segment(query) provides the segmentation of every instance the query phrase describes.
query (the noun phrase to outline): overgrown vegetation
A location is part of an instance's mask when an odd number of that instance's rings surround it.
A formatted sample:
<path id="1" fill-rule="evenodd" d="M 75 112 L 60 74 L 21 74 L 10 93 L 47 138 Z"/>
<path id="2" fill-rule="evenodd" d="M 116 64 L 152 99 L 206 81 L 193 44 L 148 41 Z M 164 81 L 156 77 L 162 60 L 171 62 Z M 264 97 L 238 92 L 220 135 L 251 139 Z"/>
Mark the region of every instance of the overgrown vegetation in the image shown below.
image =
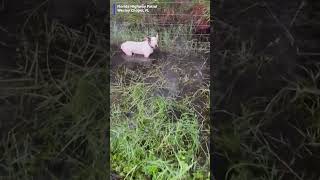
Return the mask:
<path id="1" fill-rule="evenodd" d="M 168 26 L 160 23 L 161 17 L 153 14 L 163 14 L 164 6 L 176 8 L 176 4 L 160 2 L 158 12 L 152 12 L 153 16 L 130 14 L 126 15 L 120 13 L 111 17 L 111 44 L 116 45 L 111 51 L 111 62 L 124 61 L 122 65 L 115 66 L 111 71 L 111 103 L 111 159 L 112 169 L 119 178 L 132 179 L 209 179 L 209 150 L 208 146 L 209 128 L 209 97 L 208 58 L 209 42 L 201 42 L 195 35 L 194 23 L 181 24 L 177 21 Z M 132 67 L 133 62 L 123 60 L 119 46 L 123 42 L 129 40 L 142 41 L 145 36 L 154 36 L 158 31 L 160 40 L 158 51 L 151 56 L 156 61 L 147 67 L 144 62 L 137 63 Z M 188 3 L 183 6 L 179 7 L 176 12 L 183 13 L 183 9 L 190 9 L 193 4 Z"/>
<path id="2" fill-rule="evenodd" d="M 192 52 L 209 52 L 210 47 L 208 34 L 195 34 L 195 29 L 199 23 L 198 20 L 202 18 L 209 22 L 209 1 L 200 2 L 196 1 L 180 3 L 169 1 L 162 1 L 160 2 L 149 2 L 152 4 L 156 4 L 158 8 L 151 10 L 152 12 L 144 14 L 140 13 L 117 13 L 111 16 L 110 31 L 111 29 L 111 44 L 118 45 L 127 40 L 139 41 L 143 41 L 144 37 L 149 36 L 155 36 L 156 33 L 159 33 L 159 45 L 162 51 L 170 51 L 170 53 L 186 54 Z M 207 8 L 203 11 L 199 11 L 200 14 L 190 14 L 193 7 L 200 4 Z M 140 0 L 128 3 L 122 2 L 119 4 L 140 4 Z M 205 39 L 204 41 L 199 39 L 201 38 Z"/>
<path id="3" fill-rule="evenodd" d="M 112 107 L 111 141 L 112 167 L 115 171 L 120 172 L 123 177 L 131 178 L 144 179 L 148 177 L 152 177 L 152 179 L 189 179 L 192 177 L 196 179 L 205 179 L 208 175 L 208 169 L 202 167 L 204 162 L 208 168 L 209 158 L 207 157 L 206 161 L 201 163 L 198 156 L 201 149 L 200 138 L 200 133 L 202 130 L 198 122 L 198 118 L 195 111 L 188 106 L 185 98 L 178 101 L 170 100 L 160 96 L 151 96 L 154 87 L 138 83 L 133 83 L 127 87 L 118 87 L 112 86 L 114 91 L 111 96 L 117 96 L 118 102 L 116 101 Z"/>
<path id="4" fill-rule="evenodd" d="M 185 68 L 193 65 L 188 61 L 184 61 L 176 57 L 176 62 L 167 62 L 166 59 L 158 59 L 158 63 L 145 68 L 142 63 L 133 69 L 123 66 L 113 69 L 111 76 L 112 81 L 111 88 L 111 158 L 112 170 L 123 178 L 130 179 L 136 178 L 141 179 L 149 178 L 156 179 L 205 179 L 209 178 L 209 151 L 208 147 L 209 127 L 208 123 L 209 117 L 209 98 L 208 81 L 200 81 L 194 77 L 194 72 L 190 72 L 193 68 Z M 169 78 L 168 72 L 173 73 Z M 178 63 L 186 63 L 183 65 Z"/>
<path id="5" fill-rule="evenodd" d="M 134 41 L 143 41 L 144 37 L 149 36 L 155 36 L 158 32 L 160 33 L 159 38 L 159 46 L 161 49 L 161 51 L 165 51 L 169 52 L 173 54 L 179 54 L 184 53 L 182 54 L 194 53 L 209 52 L 210 46 L 209 42 L 203 42 L 199 41 L 198 37 L 194 37 L 193 28 L 192 23 L 185 25 L 173 25 L 164 29 L 160 30 L 153 27 L 148 29 L 148 34 L 145 33 L 146 29 L 145 27 L 137 25 L 138 26 L 125 27 L 122 25 L 118 25 L 112 22 L 110 23 L 112 24 L 111 31 L 112 35 L 111 40 L 111 44 L 120 44 L 128 39 Z M 171 50 L 174 49 L 174 51 Z"/>

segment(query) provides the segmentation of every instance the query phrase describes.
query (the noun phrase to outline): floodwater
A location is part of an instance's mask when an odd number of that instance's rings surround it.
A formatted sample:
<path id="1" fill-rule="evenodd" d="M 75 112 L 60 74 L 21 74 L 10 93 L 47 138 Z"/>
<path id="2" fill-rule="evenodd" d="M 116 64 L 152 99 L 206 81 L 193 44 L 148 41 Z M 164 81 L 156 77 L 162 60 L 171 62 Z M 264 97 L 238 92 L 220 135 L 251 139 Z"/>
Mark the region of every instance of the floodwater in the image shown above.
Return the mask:
<path id="1" fill-rule="evenodd" d="M 115 71 L 119 68 L 124 67 L 136 71 L 141 71 L 146 72 L 151 71 L 155 68 L 160 68 L 162 76 L 165 81 L 165 87 L 159 88 L 157 92 L 153 92 L 157 95 L 174 98 L 190 93 L 195 92 L 201 85 L 209 83 L 209 54 L 194 54 L 182 55 L 172 54 L 168 52 L 163 52 L 159 49 L 156 49 L 154 53 L 148 58 L 138 55 L 131 57 L 125 56 L 125 54 L 118 49 L 116 45 L 112 45 L 111 52 L 115 52 L 111 58 L 111 72 Z M 156 79 L 150 77 L 149 80 L 147 77 L 146 83 L 152 82 Z M 112 76 L 110 81 L 113 81 Z"/>

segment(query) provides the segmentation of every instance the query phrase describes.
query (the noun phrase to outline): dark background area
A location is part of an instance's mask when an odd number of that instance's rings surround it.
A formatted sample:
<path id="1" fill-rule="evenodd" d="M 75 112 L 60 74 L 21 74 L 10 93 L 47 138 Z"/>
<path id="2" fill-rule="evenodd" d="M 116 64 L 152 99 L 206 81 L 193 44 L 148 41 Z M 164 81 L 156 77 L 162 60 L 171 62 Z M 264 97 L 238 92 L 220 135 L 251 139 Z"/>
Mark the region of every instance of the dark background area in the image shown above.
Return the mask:
<path id="1" fill-rule="evenodd" d="M 108 148 L 109 133 L 106 121 L 109 117 L 108 111 L 109 103 L 108 86 L 104 86 L 108 80 L 108 46 L 109 30 L 107 14 L 109 9 L 109 1 L 99 1 L 84 0 L 77 1 L 49 0 L 1 0 L 0 5 L 0 140 L 0 179 L 104 179 L 110 176 L 108 171 L 109 167 L 108 161 L 109 157 Z M 93 99 L 105 99 L 102 103 L 93 103 Z M 92 86 L 97 84 L 102 86 Z"/>
<path id="2" fill-rule="evenodd" d="M 319 130 L 319 104 L 315 103 L 319 97 L 319 50 L 319 23 L 320 17 L 319 10 L 320 4 L 316 1 L 267 1 L 249 0 L 237 1 L 229 0 L 227 1 L 217 1 L 213 6 L 213 39 L 212 74 L 213 95 L 212 140 L 211 147 L 213 151 L 211 163 L 212 172 L 216 179 L 319 179 L 320 175 L 316 167 L 320 165 L 318 140 L 313 140 L 314 137 L 319 138 L 318 133 L 313 133 Z"/>

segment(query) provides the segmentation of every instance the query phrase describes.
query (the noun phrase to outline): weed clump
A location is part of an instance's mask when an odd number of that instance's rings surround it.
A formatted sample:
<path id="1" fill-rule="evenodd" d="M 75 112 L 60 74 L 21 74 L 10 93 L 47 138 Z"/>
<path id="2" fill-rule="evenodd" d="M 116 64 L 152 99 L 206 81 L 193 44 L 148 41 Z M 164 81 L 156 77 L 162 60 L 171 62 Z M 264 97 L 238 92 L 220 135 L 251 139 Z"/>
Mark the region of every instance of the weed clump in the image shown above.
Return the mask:
<path id="1" fill-rule="evenodd" d="M 203 178 L 208 177 L 206 170 L 201 167 L 198 161 L 197 156 L 200 150 L 200 134 L 197 116 L 193 109 L 180 101 L 175 101 L 159 96 L 150 96 L 152 89 L 142 84 L 136 84 L 122 90 L 124 92 L 121 103 L 112 106 L 111 113 L 111 152 L 112 156 L 111 160 L 112 168 L 127 178 L 134 178 L 143 179 L 147 177 L 154 179 L 179 179 L 184 178 L 199 177 Z M 132 115 L 129 117 L 120 112 L 120 108 L 129 111 Z M 179 114 L 179 116 L 172 116 L 172 109 L 178 110 L 178 106 L 180 112 L 175 114 Z"/>

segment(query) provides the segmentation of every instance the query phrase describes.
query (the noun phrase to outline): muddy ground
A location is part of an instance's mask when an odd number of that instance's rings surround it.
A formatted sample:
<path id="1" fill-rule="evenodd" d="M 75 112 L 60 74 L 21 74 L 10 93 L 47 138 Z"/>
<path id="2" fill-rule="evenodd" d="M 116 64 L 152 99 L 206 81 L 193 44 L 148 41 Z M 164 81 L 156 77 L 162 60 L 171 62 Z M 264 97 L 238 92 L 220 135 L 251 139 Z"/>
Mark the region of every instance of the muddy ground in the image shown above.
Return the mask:
<path id="1" fill-rule="evenodd" d="M 131 57 L 126 56 L 122 51 L 119 51 L 118 45 L 112 45 L 111 52 L 116 52 L 111 58 L 111 71 L 115 71 L 119 68 L 124 67 L 128 68 L 132 70 L 142 71 L 147 73 L 148 69 L 152 71 L 154 67 L 155 68 L 161 67 L 161 73 L 164 75 L 166 83 L 166 87 L 163 87 L 159 92 L 162 96 L 175 97 L 182 96 L 185 94 L 193 93 L 204 83 L 209 84 L 210 75 L 209 64 L 209 54 L 198 54 L 194 53 L 191 55 L 178 55 L 168 52 L 164 52 L 158 49 L 147 59 L 142 56 L 138 55 Z M 181 80 L 184 76 L 188 76 L 193 83 L 189 85 L 182 85 Z M 174 71 L 175 67 L 182 69 L 184 74 L 180 74 Z M 151 78 L 146 80 L 146 83 L 150 83 L 154 80 Z M 111 74 L 111 81 L 113 79 Z"/>

